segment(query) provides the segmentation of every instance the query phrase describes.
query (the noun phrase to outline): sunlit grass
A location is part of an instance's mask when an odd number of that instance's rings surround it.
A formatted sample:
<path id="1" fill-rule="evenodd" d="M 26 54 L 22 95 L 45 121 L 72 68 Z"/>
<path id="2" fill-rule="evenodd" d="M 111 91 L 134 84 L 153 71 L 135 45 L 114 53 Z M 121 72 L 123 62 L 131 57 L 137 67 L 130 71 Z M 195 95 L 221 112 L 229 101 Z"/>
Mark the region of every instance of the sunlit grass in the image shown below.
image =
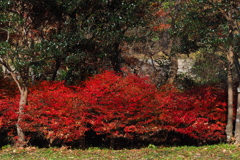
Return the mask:
<path id="1" fill-rule="evenodd" d="M 213 145 L 197 147 L 192 146 L 172 147 L 158 147 L 150 144 L 147 148 L 126 150 L 128 149 L 118 150 L 104 149 L 95 147 L 84 150 L 77 149 L 55 148 L 43 148 L 41 149 L 33 147 L 21 148 L 13 148 L 9 146 L 4 146 L 0 151 L 0 160 L 7 160 L 12 159 L 16 160 L 20 159 L 27 160 L 55 160 L 78 159 L 84 160 L 93 159 L 105 159 L 103 160 L 112 159 L 120 160 L 123 159 L 134 159 L 138 160 L 143 159 L 175 159 L 179 160 L 184 159 L 200 159 L 204 160 L 206 159 L 210 160 L 223 159 L 225 160 L 230 159 L 239 159 L 240 155 L 240 147 L 235 145 L 221 144 L 217 145 Z"/>

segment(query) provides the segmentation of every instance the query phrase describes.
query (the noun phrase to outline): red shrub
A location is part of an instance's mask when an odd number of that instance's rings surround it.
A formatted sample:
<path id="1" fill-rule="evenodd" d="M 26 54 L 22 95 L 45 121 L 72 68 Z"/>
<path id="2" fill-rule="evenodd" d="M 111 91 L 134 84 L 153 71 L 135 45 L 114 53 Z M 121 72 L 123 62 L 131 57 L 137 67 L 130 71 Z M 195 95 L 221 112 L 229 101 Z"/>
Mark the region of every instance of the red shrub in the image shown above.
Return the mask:
<path id="1" fill-rule="evenodd" d="M 87 108 L 89 108 L 90 117 L 89 118 L 89 122 L 92 126 L 92 129 L 99 134 L 107 134 L 113 137 L 130 137 L 135 134 L 151 132 L 157 130 L 159 126 L 155 122 L 156 116 L 154 111 L 157 107 L 156 98 L 155 96 L 157 92 L 156 88 L 150 82 L 147 78 L 140 78 L 134 75 L 130 74 L 124 77 L 117 75 L 113 72 L 109 71 L 104 72 L 104 73 L 97 75 L 89 80 L 85 83 L 86 87 L 82 89 L 82 99 Z"/>
<path id="2" fill-rule="evenodd" d="M 118 75 L 111 71 L 106 71 L 89 79 L 83 87 L 67 87 L 61 82 L 43 82 L 38 85 L 33 86 L 30 90 L 30 94 L 28 98 L 28 104 L 25 109 L 25 115 L 24 120 L 21 125 L 24 131 L 37 132 L 43 133 L 46 138 L 51 142 L 56 139 L 61 139 L 66 142 L 83 138 L 87 130 L 92 129 L 98 134 L 105 134 L 111 137 L 121 137 L 132 138 L 136 136 L 146 135 L 149 136 L 161 131 L 173 131 L 188 135 L 201 141 L 216 140 L 224 137 L 226 121 L 226 96 L 224 92 L 216 88 L 203 86 L 186 92 L 181 93 L 173 86 L 165 86 L 158 91 L 148 78 L 138 77 L 131 74 L 124 76 Z M 2 95 L 0 101 L 0 127 L 9 128 L 9 133 L 13 136 L 17 117 L 18 102 L 19 100 L 18 96 L 8 96 Z"/>
<path id="3" fill-rule="evenodd" d="M 220 139 L 225 137 L 224 132 L 225 134 L 226 116 L 226 95 L 223 91 L 213 87 L 209 87 L 203 86 L 204 87 L 199 87 L 191 90 L 184 93 L 181 93 L 174 91 L 173 92 L 169 91 L 166 93 L 160 93 L 158 98 L 159 100 L 159 104 L 162 104 L 162 110 L 163 114 L 161 114 L 160 118 L 164 123 L 165 127 L 169 126 L 168 130 L 174 130 L 181 133 L 186 134 L 192 137 L 203 141 Z"/>
<path id="4" fill-rule="evenodd" d="M 25 113 L 26 113 L 25 117 L 25 121 L 22 125 L 25 130 L 44 133 L 47 139 L 51 142 L 56 139 L 63 139 L 65 142 L 79 139 L 83 137 L 85 132 L 89 129 L 86 128 L 86 117 L 89 115 L 85 111 L 84 107 L 79 100 L 76 93 L 71 89 L 63 84 L 63 82 L 49 82 L 45 81 L 31 89 L 31 93 L 28 98 L 29 102 L 28 106 L 26 108 Z"/>
<path id="5" fill-rule="evenodd" d="M 2 120 L 1 119 L 2 126 L 1 124 L 0 129 L 3 128 L 8 129 L 6 128 L 11 128 L 11 133 L 14 130 L 16 122 L 17 122 L 17 116 L 18 116 L 16 112 L 17 112 L 18 108 L 18 103 L 19 105 L 18 101 L 17 101 L 13 98 L 7 98 L 7 97 L 4 99 L 0 99 L 0 117 Z"/>
<path id="6" fill-rule="evenodd" d="M 9 136 L 15 136 L 15 125 L 17 121 L 17 113 L 16 113 L 18 109 L 19 100 L 15 99 L 17 98 L 16 96 L 18 93 L 18 89 L 15 83 L 9 78 L 0 77 L 0 129 L 4 128 L 4 129 L 9 131 Z"/>

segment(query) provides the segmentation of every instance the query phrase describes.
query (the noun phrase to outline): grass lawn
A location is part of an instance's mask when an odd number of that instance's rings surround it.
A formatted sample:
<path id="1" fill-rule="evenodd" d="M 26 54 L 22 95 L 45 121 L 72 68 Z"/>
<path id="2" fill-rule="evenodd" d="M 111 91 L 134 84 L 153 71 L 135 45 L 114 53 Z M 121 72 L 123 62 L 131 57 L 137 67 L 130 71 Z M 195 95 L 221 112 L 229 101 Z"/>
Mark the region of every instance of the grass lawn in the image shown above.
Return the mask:
<path id="1" fill-rule="evenodd" d="M 157 147 L 153 145 L 149 145 L 149 147 L 141 149 L 121 150 L 115 150 L 94 148 L 90 148 L 86 150 L 75 149 L 55 148 L 47 148 L 39 149 L 34 147 L 22 148 L 17 149 L 7 146 L 3 147 L 0 151 L 0 160 L 9 160 L 11 159 L 16 160 L 20 159 L 27 160 L 65 160 L 69 159 L 76 160 L 74 159 L 87 160 L 103 159 L 105 160 L 109 159 L 120 160 L 125 159 L 138 160 L 142 160 L 171 159 L 175 160 L 188 159 L 217 160 L 240 159 L 240 146 L 224 144 L 220 144 L 218 145 L 213 145 L 198 147 L 187 146 L 179 147 Z"/>

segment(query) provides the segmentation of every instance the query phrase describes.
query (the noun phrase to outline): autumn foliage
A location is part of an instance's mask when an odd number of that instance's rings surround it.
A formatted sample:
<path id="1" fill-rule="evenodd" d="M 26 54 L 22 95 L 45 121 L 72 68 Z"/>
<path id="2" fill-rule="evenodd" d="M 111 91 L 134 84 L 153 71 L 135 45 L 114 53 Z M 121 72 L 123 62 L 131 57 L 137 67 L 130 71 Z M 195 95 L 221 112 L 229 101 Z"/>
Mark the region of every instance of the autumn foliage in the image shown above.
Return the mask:
<path id="1" fill-rule="evenodd" d="M 168 90 L 164 92 L 160 92 L 158 99 L 163 112 L 161 115 L 161 121 L 165 122 L 164 126 L 170 126 L 166 128 L 168 129 L 173 128 L 174 131 L 184 134 L 188 135 L 196 139 L 204 141 L 215 140 L 221 139 L 225 137 L 224 133 L 224 129 L 226 124 L 226 95 L 223 91 L 213 87 L 205 86 L 197 87 L 189 91 L 182 93 L 175 90 Z"/>
<path id="2" fill-rule="evenodd" d="M 65 86 L 63 82 L 51 82 L 45 81 L 33 86 L 30 90 L 30 94 L 28 98 L 28 104 L 25 109 L 25 116 L 21 125 L 25 132 L 34 133 L 29 135 L 30 139 L 39 134 L 40 134 L 51 143 L 56 140 L 61 140 L 64 142 L 69 142 L 84 139 L 87 131 L 92 130 L 98 135 L 104 135 L 111 138 L 123 138 L 132 139 L 143 136 L 150 136 L 162 131 L 172 131 L 189 136 L 200 141 L 213 141 L 225 138 L 224 130 L 226 123 L 226 97 L 224 91 L 217 88 L 204 86 L 193 89 L 189 91 L 181 92 L 173 86 L 165 86 L 159 89 L 154 86 L 147 77 L 140 77 L 130 74 L 124 76 L 116 74 L 111 71 L 106 71 L 89 79 L 82 86 Z M 9 136 L 16 137 L 15 126 L 17 119 L 18 97 L 13 97 L 1 96 L 0 103 L 0 127 L 8 128 Z"/>

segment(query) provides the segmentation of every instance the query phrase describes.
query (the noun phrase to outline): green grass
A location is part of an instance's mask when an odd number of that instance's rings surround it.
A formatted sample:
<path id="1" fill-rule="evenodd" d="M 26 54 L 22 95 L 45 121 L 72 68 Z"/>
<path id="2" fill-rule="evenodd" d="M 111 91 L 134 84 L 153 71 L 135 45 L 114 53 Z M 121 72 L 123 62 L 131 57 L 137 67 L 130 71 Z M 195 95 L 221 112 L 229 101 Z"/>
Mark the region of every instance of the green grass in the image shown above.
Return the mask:
<path id="1" fill-rule="evenodd" d="M 149 145 L 149 147 L 141 149 L 121 150 L 115 150 L 94 148 L 90 148 L 86 150 L 77 150 L 62 148 L 46 148 L 40 149 L 33 147 L 24 148 L 20 149 L 13 148 L 9 146 L 3 147 L 0 151 L 0 159 L 3 160 L 11 160 L 9 159 L 18 160 L 22 159 L 25 160 L 66 160 L 70 159 L 74 160 L 78 159 L 83 160 L 109 160 L 107 159 L 122 160 L 128 159 L 135 160 L 157 160 L 155 159 L 184 160 L 188 159 L 190 160 L 194 159 L 201 160 L 228 160 L 240 159 L 240 147 L 235 145 L 221 144 L 217 145 L 213 145 L 198 147 L 187 146 L 179 147 L 157 147 L 153 145 Z"/>

